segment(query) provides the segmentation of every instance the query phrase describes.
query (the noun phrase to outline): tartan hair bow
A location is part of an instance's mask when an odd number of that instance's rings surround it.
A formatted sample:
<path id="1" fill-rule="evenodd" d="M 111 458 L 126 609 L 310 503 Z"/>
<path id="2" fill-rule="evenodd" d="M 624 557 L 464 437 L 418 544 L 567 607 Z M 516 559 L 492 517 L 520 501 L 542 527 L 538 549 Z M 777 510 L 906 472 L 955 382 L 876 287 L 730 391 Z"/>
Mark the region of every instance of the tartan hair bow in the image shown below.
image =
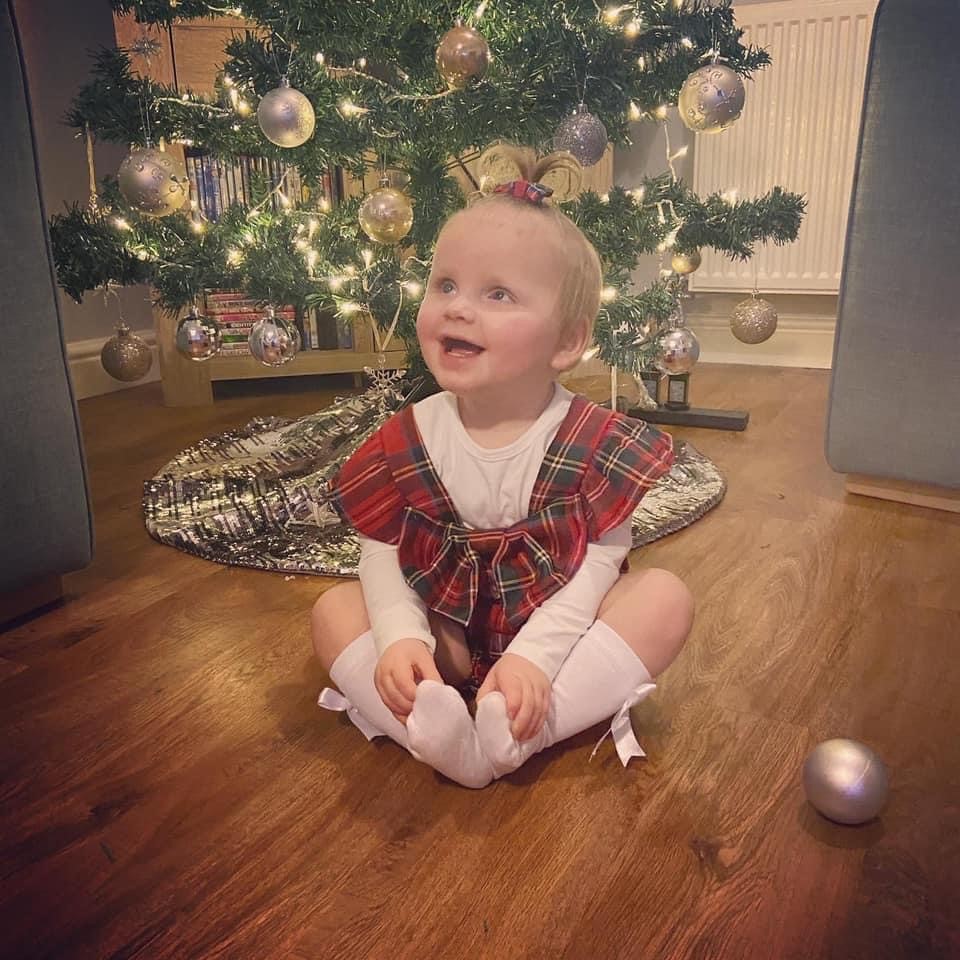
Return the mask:
<path id="1" fill-rule="evenodd" d="M 519 179 L 498 185 L 494 188 L 493 193 L 500 193 L 507 194 L 514 198 L 539 206 L 543 205 L 545 199 L 553 194 L 553 189 L 542 184 Z"/>

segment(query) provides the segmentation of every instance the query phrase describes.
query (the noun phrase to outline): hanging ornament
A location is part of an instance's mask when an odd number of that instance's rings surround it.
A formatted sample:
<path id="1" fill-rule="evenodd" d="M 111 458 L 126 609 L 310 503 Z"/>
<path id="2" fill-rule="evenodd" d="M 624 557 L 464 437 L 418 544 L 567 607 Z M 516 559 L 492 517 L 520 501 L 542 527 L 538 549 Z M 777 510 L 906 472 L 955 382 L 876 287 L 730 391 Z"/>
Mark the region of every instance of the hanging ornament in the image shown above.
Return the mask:
<path id="1" fill-rule="evenodd" d="M 770 338 L 776 330 L 779 316 L 772 304 L 759 296 L 756 290 L 751 297 L 740 302 L 734 307 L 730 323 L 732 333 L 740 341 L 749 344 L 758 344 Z"/>
<path id="2" fill-rule="evenodd" d="M 680 117 L 687 128 L 697 133 L 718 133 L 730 126 L 739 118 L 745 102 L 745 88 L 739 75 L 724 64 L 716 62 L 701 67 L 688 76 L 679 94 L 678 103 Z"/>
<path id="3" fill-rule="evenodd" d="M 585 103 L 580 103 L 571 115 L 563 120 L 557 129 L 554 139 L 554 149 L 568 151 L 584 166 L 594 165 L 602 158 L 607 148 L 608 138 L 606 129 L 598 117 L 587 111 Z"/>
<path id="4" fill-rule="evenodd" d="M 674 253 L 671 259 L 671 265 L 674 272 L 681 276 L 690 274 L 696 271 L 701 265 L 701 254 L 699 250 L 693 250 L 685 253 Z"/>
<path id="5" fill-rule="evenodd" d="M 442 38 L 436 50 L 435 56 L 437 68 L 447 85 L 453 89 L 462 89 L 472 80 L 478 79 L 483 76 L 490 62 L 490 50 L 486 40 L 479 32 L 458 22 L 456 26 L 449 30 Z"/>
<path id="6" fill-rule="evenodd" d="M 386 244 L 394 244 L 403 239 L 411 229 L 414 214 L 410 200 L 402 191 L 390 186 L 390 179 L 384 176 L 379 182 L 379 187 L 368 195 L 361 204 L 359 211 L 359 222 L 365 233 L 376 242 Z"/>
<path id="7" fill-rule="evenodd" d="M 152 353 L 149 344 L 139 336 L 130 332 L 130 329 L 122 319 L 118 323 L 116 334 L 105 342 L 101 351 L 101 362 L 104 369 L 110 376 L 119 381 L 128 382 L 139 380 L 148 373 L 152 365 Z"/>
<path id="8" fill-rule="evenodd" d="M 176 332 L 176 346 L 179 353 L 191 360 L 200 361 L 206 360 L 219 353 L 221 346 L 221 331 L 215 320 L 201 315 L 195 306 L 191 306 L 187 315 L 179 321 Z"/>
<path id="9" fill-rule="evenodd" d="M 275 145 L 286 148 L 294 148 L 302 145 L 313 135 L 315 124 L 315 114 L 312 104 L 304 94 L 292 88 L 287 77 L 282 77 L 278 87 L 268 92 L 260 101 L 257 111 L 257 115 L 260 128 L 266 138 Z"/>
<path id="10" fill-rule="evenodd" d="M 254 358 L 266 366 L 279 367 L 291 361 L 301 349 L 301 339 L 299 331 L 295 324 L 275 315 L 275 309 L 271 306 L 267 306 L 263 318 L 254 323 L 248 338 L 249 349 Z"/>
<path id="11" fill-rule="evenodd" d="M 139 213 L 153 217 L 167 216 L 180 208 L 187 199 L 189 186 L 186 170 L 182 160 L 175 154 L 149 146 L 134 148 L 121 163 L 118 173 L 119 188 L 123 196 Z"/>
<path id="12" fill-rule="evenodd" d="M 667 330 L 660 334 L 657 341 L 657 364 L 660 370 L 669 374 L 682 374 L 690 371 L 697 362 L 700 352 L 700 345 L 694 334 L 683 325 Z"/>

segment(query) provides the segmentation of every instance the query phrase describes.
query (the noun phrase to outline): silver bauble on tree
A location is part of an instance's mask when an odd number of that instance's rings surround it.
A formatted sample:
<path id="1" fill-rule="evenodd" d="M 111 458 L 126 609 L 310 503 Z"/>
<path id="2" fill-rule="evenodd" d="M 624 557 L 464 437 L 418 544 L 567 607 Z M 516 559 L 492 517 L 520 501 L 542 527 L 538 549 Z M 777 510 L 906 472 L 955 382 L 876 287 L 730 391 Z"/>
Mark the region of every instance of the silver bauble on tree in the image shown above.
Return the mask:
<path id="1" fill-rule="evenodd" d="M 837 738 L 822 742 L 807 756 L 802 773 L 804 790 L 809 801 L 822 815 L 838 823 L 851 825 L 865 823 L 878 815 L 885 804 L 888 791 L 888 776 L 885 766 L 876 754 L 862 743 L 851 739 Z"/>
<path id="2" fill-rule="evenodd" d="M 580 103 L 572 114 L 563 120 L 557 129 L 554 139 L 554 149 L 568 151 L 584 166 L 594 165 L 604 156 L 608 142 L 607 132 L 602 122 L 594 115 L 588 111 L 584 103 Z"/>
<path id="3" fill-rule="evenodd" d="M 363 230 L 375 242 L 386 244 L 397 243 L 407 235 L 413 223 L 414 214 L 410 199 L 400 190 L 390 185 L 390 179 L 385 177 L 380 180 L 378 188 L 370 193 L 363 201 L 358 212 L 358 219 Z"/>
<path id="4" fill-rule="evenodd" d="M 742 112 L 745 100 L 744 84 L 738 74 L 724 64 L 712 63 L 698 69 L 688 76 L 680 92 L 678 100 L 679 115 L 688 129 L 700 133 L 719 133 L 737 120 Z"/>
<path id="5" fill-rule="evenodd" d="M 273 306 L 268 306 L 265 310 L 265 316 L 254 324 L 249 335 L 248 344 L 251 353 L 258 361 L 267 366 L 278 367 L 290 362 L 301 349 L 301 337 L 296 324 L 276 315 Z"/>
<path id="6" fill-rule="evenodd" d="M 733 310 L 730 323 L 732 334 L 743 343 L 752 344 L 760 343 L 770 338 L 776 330 L 779 316 L 772 304 L 754 292 L 752 296 L 738 303 Z"/>
<path id="7" fill-rule="evenodd" d="M 180 320 L 176 332 L 176 346 L 179 353 L 190 360 L 199 361 L 210 359 L 220 351 L 222 338 L 220 329 L 215 320 L 201 315 L 195 306 L 191 306 L 187 315 Z"/>
<path id="8" fill-rule="evenodd" d="M 189 183 L 185 167 L 179 156 L 150 146 L 133 148 L 122 162 L 118 171 L 118 185 L 123 196 L 139 213 L 153 217 L 167 216 L 180 208 L 188 197 Z"/>
<path id="9" fill-rule="evenodd" d="M 152 365 L 152 353 L 149 344 L 139 336 L 132 333 L 122 318 L 118 325 L 116 334 L 105 342 L 101 351 L 101 362 L 104 369 L 110 376 L 119 381 L 128 382 L 139 380 L 148 373 Z"/>
<path id="10" fill-rule="evenodd" d="M 682 374 L 690 371 L 697 362 L 700 352 L 700 345 L 695 335 L 683 325 L 663 331 L 657 338 L 657 365 L 663 372 L 671 374 Z"/>
<path id="11" fill-rule="evenodd" d="M 315 126 L 315 112 L 308 98 L 301 92 L 291 87 L 287 78 L 283 76 L 278 87 L 265 94 L 258 105 L 257 116 L 260 129 L 268 140 L 278 146 L 286 148 L 292 148 L 300 146 L 312 137 Z"/>

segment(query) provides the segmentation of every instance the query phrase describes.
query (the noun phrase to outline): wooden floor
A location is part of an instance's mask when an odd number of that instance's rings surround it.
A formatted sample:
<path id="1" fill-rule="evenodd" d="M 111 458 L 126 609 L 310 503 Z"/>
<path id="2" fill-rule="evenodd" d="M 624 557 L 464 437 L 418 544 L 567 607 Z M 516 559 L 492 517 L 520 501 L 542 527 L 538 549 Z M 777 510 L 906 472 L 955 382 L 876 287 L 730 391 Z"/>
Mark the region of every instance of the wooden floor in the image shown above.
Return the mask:
<path id="1" fill-rule="evenodd" d="M 234 396 L 202 409 L 164 409 L 155 385 L 81 402 L 96 520 L 97 552 L 92 567 L 66 577 L 67 603 L 0 634 L 0 949 L 4 958 L 293 958 L 320 960 L 456 958 L 689 958 L 753 959 L 960 958 L 960 516 L 848 496 L 822 456 L 827 374 L 821 371 L 702 366 L 692 381 L 697 404 L 750 410 L 746 433 L 676 430 L 719 464 L 730 482 L 726 500 L 702 521 L 634 555 L 634 562 L 671 568 L 690 583 L 699 605 L 691 641 L 652 697 L 635 712 L 635 726 L 650 758 L 622 770 L 609 741 L 587 762 L 600 728 L 553 749 L 482 793 L 448 783 L 389 742 L 368 743 L 346 720 L 314 706 L 326 677 L 309 655 L 308 612 L 315 597 L 335 581 L 221 567 L 156 544 L 142 530 L 140 483 L 187 444 L 258 414 L 310 412 L 330 400 L 329 391 Z M 881 820 L 860 828 L 833 826 L 806 807 L 799 778 L 802 760 L 816 742 L 835 735 L 863 739 L 889 763 L 893 791 Z"/>

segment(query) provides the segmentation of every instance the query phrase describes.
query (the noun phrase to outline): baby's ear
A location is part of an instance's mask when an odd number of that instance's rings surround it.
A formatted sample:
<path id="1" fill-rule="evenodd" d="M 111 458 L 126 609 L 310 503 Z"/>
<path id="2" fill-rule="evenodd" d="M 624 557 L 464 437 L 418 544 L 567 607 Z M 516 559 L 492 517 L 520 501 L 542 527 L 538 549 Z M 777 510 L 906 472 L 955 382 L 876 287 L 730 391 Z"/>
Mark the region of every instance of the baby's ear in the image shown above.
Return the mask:
<path id="1" fill-rule="evenodd" d="M 587 348 L 590 337 L 590 326 L 587 320 L 584 318 L 579 321 L 570 325 L 560 338 L 557 351 L 554 356 L 551 366 L 558 372 L 565 372 L 573 368 L 581 361 L 583 354 Z"/>

